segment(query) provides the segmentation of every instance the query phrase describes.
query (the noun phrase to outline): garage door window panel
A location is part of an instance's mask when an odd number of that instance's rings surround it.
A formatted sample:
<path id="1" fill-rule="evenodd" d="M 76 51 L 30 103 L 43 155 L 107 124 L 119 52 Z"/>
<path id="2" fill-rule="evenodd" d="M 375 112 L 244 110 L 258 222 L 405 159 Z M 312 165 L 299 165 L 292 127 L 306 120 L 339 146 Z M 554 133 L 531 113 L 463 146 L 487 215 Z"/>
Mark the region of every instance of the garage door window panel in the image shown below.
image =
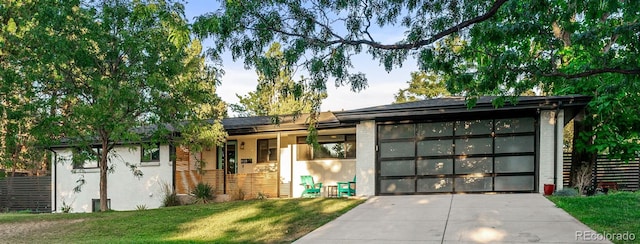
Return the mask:
<path id="1" fill-rule="evenodd" d="M 417 129 L 417 136 L 422 138 L 427 137 L 444 137 L 453 135 L 453 128 L 454 122 L 438 122 L 436 123 L 426 123 L 418 124 Z"/>
<path id="2" fill-rule="evenodd" d="M 495 157 L 495 169 L 496 173 L 512 173 L 531 172 L 535 172 L 535 160 L 533 155 L 529 156 L 517 156 Z"/>
<path id="3" fill-rule="evenodd" d="M 493 173 L 493 165 L 492 158 L 488 157 L 474 158 L 464 158 L 455 160 L 455 174 L 466 174 L 487 173 Z"/>
<path id="4" fill-rule="evenodd" d="M 440 140 L 431 140 L 421 141 L 417 142 L 418 156 L 432 156 L 453 155 L 453 145 L 452 140 L 448 139 Z"/>
<path id="5" fill-rule="evenodd" d="M 415 180 L 413 179 L 384 179 L 380 181 L 380 189 L 381 193 L 414 193 L 415 191 Z"/>
<path id="6" fill-rule="evenodd" d="M 534 142 L 535 143 L 533 134 L 526 136 L 499 136 L 495 138 L 495 153 L 515 153 L 534 152 L 535 148 Z"/>
<path id="7" fill-rule="evenodd" d="M 409 142 L 385 142 L 380 144 L 380 152 L 381 150 L 380 156 L 383 158 L 406 157 L 415 157 L 415 145 L 413 141 Z"/>
<path id="8" fill-rule="evenodd" d="M 456 121 L 455 135 L 486 135 L 490 134 L 493 130 L 493 120 L 470 120 L 468 121 Z"/>
<path id="9" fill-rule="evenodd" d="M 465 177 L 461 178 L 455 178 L 455 192 L 471 192 L 488 191 L 492 191 L 492 177 Z"/>
<path id="10" fill-rule="evenodd" d="M 431 193 L 438 192 L 452 192 L 453 190 L 453 179 L 451 178 L 425 178 L 421 179 L 417 179 L 417 192 Z"/>
<path id="11" fill-rule="evenodd" d="M 380 139 L 399 139 L 414 138 L 415 136 L 415 124 L 399 124 L 397 125 L 385 125 L 380 127 L 379 136 Z"/>
<path id="12" fill-rule="evenodd" d="M 456 154 L 461 155 L 487 154 L 493 153 L 493 142 L 492 138 L 463 138 L 455 140 L 455 150 Z"/>
<path id="13" fill-rule="evenodd" d="M 380 172 L 381 176 L 411 176 L 415 175 L 415 160 L 399 160 L 397 161 L 382 161 L 380 167 Z"/>
<path id="14" fill-rule="evenodd" d="M 453 174 L 453 159 L 423 159 L 417 161 L 417 175 L 440 175 Z"/>
<path id="15" fill-rule="evenodd" d="M 529 191 L 533 190 L 534 182 L 534 175 L 528 176 L 499 176 L 495 177 L 495 191 Z"/>
<path id="16" fill-rule="evenodd" d="M 535 132 L 535 122 L 534 118 L 528 117 L 527 118 L 507 119 L 500 119 L 496 120 L 495 125 L 495 133 L 497 134 L 514 133 Z"/>

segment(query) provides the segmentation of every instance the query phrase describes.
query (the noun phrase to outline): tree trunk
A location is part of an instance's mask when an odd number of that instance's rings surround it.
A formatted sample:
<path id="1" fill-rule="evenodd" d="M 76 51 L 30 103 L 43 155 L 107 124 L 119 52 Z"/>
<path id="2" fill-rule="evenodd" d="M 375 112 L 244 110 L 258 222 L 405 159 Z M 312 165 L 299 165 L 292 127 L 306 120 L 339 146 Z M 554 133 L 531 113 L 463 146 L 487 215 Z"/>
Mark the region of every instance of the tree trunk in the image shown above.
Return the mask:
<path id="1" fill-rule="evenodd" d="M 594 167 L 597 156 L 597 153 L 591 153 L 586 150 L 586 147 L 593 144 L 593 138 L 589 138 L 583 145 L 586 146 L 576 146 L 581 134 L 587 132 L 591 130 L 591 126 L 578 116 L 574 121 L 574 136 L 572 141 L 573 145 L 571 166 L 570 171 L 570 178 L 569 185 L 573 187 L 581 180 L 577 178 L 580 176 L 579 172 L 580 170 L 586 170 L 589 172 L 593 172 Z M 581 191 L 583 189 L 578 189 Z M 585 169 L 582 167 L 586 167 Z"/>
<path id="2" fill-rule="evenodd" d="M 107 142 L 103 142 L 102 145 L 100 156 L 100 166 L 99 164 L 100 170 L 100 211 L 104 212 L 105 211 L 110 210 L 108 209 L 107 200 L 107 179 L 108 167 L 107 162 L 108 156 L 107 158 L 108 153 Z"/>

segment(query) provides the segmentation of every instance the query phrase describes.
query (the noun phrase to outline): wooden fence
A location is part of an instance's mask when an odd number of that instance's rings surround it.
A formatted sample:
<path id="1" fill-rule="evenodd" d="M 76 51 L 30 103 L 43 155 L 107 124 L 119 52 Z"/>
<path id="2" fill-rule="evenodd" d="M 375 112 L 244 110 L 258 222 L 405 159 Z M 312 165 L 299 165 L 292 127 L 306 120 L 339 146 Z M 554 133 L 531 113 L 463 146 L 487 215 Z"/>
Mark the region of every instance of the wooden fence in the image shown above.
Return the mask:
<path id="1" fill-rule="evenodd" d="M 598 155 L 596 163 L 596 170 L 592 173 L 593 184 L 596 185 L 605 182 L 613 182 L 617 183 L 619 189 L 624 190 L 638 190 L 640 186 L 640 158 L 627 162 L 609 159 L 606 155 Z M 571 165 L 571 153 L 565 153 L 563 163 L 563 183 L 566 187 L 569 182 L 569 173 Z"/>
<path id="2" fill-rule="evenodd" d="M 51 202 L 51 176 L 43 176 L 37 177 L 33 176 L 31 177 L 7 177 L 0 180 L 0 211 L 28 211 L 42 213 L 52 211 Z"/>

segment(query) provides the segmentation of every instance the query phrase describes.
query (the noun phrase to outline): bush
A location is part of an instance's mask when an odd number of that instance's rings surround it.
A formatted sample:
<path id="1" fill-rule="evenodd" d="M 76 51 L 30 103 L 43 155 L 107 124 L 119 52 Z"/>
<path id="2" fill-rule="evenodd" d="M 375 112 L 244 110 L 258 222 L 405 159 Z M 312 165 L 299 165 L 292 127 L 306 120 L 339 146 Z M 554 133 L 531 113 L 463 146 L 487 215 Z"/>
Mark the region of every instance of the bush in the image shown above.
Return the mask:
<path id="1" fill-rule="evenodd" d="M 561 190 L 559 190 L 553 193 L 554 196 L 578 196 L 579 194 L 579 192 L 574 188 L 565 188 Z"/>
<path id="2" fill-rule="evenodd" d="M 196 197 L 196 201 L 206 203 L 214 197 L 214 191 L 213 187 L 209 184 L 205 183 L 198 183 L 194 189 L 193 188 L 192 194 Z"/>
<path id="3" fill-rule="evenodd" d="M 63 200 L 62 199 L 61 210 L 64 213 L 70 213 L 73 209 L 71 205 L 74 203 L 68 204 Z"/>
<path id="4" fill-rule="evenodd" d="M 164 195 L 163 199 L 162 204 L 165 207 L 175 206 L 179 206 L 180 202 L 178 197 L 174 190 L 172 188 L 168 183 L 164 182 L 163 184 L 162 182 L 162 187 Z"/>

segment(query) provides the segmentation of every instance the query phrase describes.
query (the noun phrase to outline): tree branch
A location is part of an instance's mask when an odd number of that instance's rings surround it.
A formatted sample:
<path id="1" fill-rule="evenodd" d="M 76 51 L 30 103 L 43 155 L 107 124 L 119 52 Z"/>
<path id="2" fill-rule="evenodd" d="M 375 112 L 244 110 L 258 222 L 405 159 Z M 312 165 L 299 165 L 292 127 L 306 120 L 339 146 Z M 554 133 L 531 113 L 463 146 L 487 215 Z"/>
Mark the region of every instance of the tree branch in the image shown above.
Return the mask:
<path id="1" fill-rule="evenodd" d="M 370 40 L 363 39 L 355 40 L 350 40 L 338 35 L 332 31 L 325 24 L 321 23 L 314 18 L 313 21 L 323 29 L 327 30 L 329 34 L 337 38 L 333 40 L 326 40 L 299 33 L 289 32 L 282 29 L 270 26 L 265 29 L 282 35 L 301 38 L 311 43 L 325 46 L 329 46 L 337 44 L 356 45 L 367 45 L 377 49 L 386 50 L 393 50 L 412 49 L 428 45 L 444 37 L 459 31 L 474 24 L 482 22 L 494 16 L 497 12 L 508 0 L 497 0 L 488 11 L 484 14 L 465 21 L 431 36 L 430 38 L 421 40 L 413 43 L 397 44 L 383 44 Z M 258 13 L 252 13 L 257 17 L 264 21 L 267 20 Z M 256 28 L 250 27 L 244 27 L 250 30 L 257 30 Z M 368 34 L 366 29 L 364 34 Z"/>
<path id="2" fill-rule="evenodd" d="M 542 76 L 549 77 L 562 77 L 568 79 L 572 79 L 588 77 L 588 76 L 607 73 L 613 73 L 629 75 L 640 75 L 640 69 L 633 69 L 629 70 L 617 68 L 603 68 L 601 69 L 596 69 L 583 72 L 575 74 L 568 74 L 560 72 L 544 73 L 543 72 Z"/>
<path id="3" fill-rule="evenodd" d="M 501 6 L 509 0 L 497 0 L 489 10 L 489 11 L 484 14 L 468 20 L 458 24 L 434 35 L 427 39 L 421 40 L 417 42 L 413 43 L 401 44 L 389 44 L 391 45 L 381 44 L 373 41 L 365 40 L 338 40 L 326 42 L 326 41 L 315 39 L 316 42 L 323 42 L 327 45 L 333 45 L 339 43 L 347 44 L 352 45 L 359 45 L 364 44 L 379 49 L 388 50 L 411 49 L 423 46 L 428 45 L 446 36 L 457 32 L 461 30 L 474 24 L 482 22 L 490 18 L 495 15 Z"/>

